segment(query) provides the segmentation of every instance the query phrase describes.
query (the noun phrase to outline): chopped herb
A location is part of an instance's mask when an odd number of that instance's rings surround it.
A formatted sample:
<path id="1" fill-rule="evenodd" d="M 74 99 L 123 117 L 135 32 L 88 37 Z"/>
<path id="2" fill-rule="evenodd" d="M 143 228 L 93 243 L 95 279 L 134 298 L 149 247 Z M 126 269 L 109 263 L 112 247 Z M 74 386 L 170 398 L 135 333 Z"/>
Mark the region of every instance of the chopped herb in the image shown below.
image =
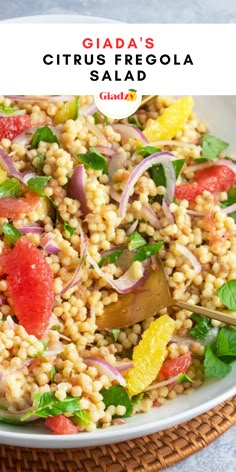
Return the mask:
<path id="1" fill-rule="evenodd" d="M 52 384 L 54 381 L 55 376 L 57 372 L 55 366 L 52 366 L 50 373 L 50 380 Z"/>
<path id="2" fill-rule="evenodd" d="M 220 153 L 228 147 L 229 145 L 228 143 L 216 137 L 211 135 L 205 134 L 203 137 L 201 142 L 202 146 L 202 158 L 204 158 L 208 160 L 216 161 Z"/>
<path id="3" fill-rule="evenodd" d="M 217 337 L 214 351 L 216 356 L 220 358 L 225 362 L 227 363 L 231 362 L 236 359 L 236 330 L 224 327 L 219 330 L 219 333 Z"/>
<path id="4" fill-rule="evenodd" d="M 44 188 L 51 178 L 50 176 L 38 176 L 28 180 L 27 184 L 29 188 L 39 195 L 42 196 L 44 196 Z"/>
<path id="5" fill-rule="evenodd" d="M 236 187 L 231 187 L 228 192 L 227 195 L 227 199 L 225 201 L 221 202 L 221 207 L 224 208 L 225 208 L 232 205 L 232 204 L 236 203 Z"/>
<path id="6" fill-rule="evenodd" d="M 91 421 L 91 417 L 89 413 L 86 410 L 82 409 L 81 410 L 74 412 L 74 414 L 72 418 L 71 418 L 73 422 L 83 427 L 89 426 L 88 425 Z"/>
<path id="7" fill-rule="evenodd" d="M 176 177 L 177 179 L 186 161 L 184 160 L 186 159 L 176 159 L 172 161 L 173 166 L 174 166 Z"/>
<path id="8" fill-rule="evenodd" d="M 217 294 L 224 305 L 232 311 L 236 311 L 236 280 L 230 280 L 222 285 L 221 287 L 217 289 Z"/>
<path id="9" fill-rule="evenodd" d="M 131 402 L 133 407 L 140 403 L 143 398 L 145 394 L 146 393 L 142 392 L 138 394 L 137 394 L 133 396 L 132 395 Z"/>
<path id="10" fill-rule="evenodd" d="M 74 236 L 73 235 L 75 231 L 75 228 L 73 228 L 66 222 L 64 222 L 64 230 L 66 233 L 68 237 Z"/>
<path id="11" fill-rule="evenodd" d="M 45 162 L 46 156 L 46 154 L 44 153 L 38 153 L 34 160 L 34 166 L 38 173 L 43 173 L 43 167 Z"/>
<path id="12" fill-rule="evenodd" d="M 97 124 L 99 124 L 103 122 L 106 124 L 108 124 L 108 117 L 106 116 L 102 113 L 97 111 L 93 115 L 94 119 L 94 123 Z"/>
<path id="13" fill-rule="evenodd" d="M 193 381 L 188 375 L 184 373 L 180 373 L 178 376 L 178 383 L 181 384 L 187 382 L 193 383 Z"/>
<path id="14" fill-rule="evenodd" d="M 195 322 L 195 326 L 189 331 L 189 335 L 198 340 L 203 340 L 208 334 L 212 329 L 211 319 L 210 318 L 193 313 L 190 318 Z"/>
<path id="15" fill-rule="evenodd" d="M 42 340 L 38 341 L 42 344 L 42 349 L 41 349 L 34 355 L 29 357 L 34 358 L 41 357 L 43 353 L 44 353 L 47 348 L 47 342 L 46 342 Z"/>
<path id="16" fill-rule="evenodd" d="M 5 114 L 6 115 L 11 115 L 15 113 L 16 109 L 12 108 L 14 107 L 9 107 L 2 105 L 0 105 L 0 112 Z"/>
<path id="17" fill-rule="evenodd" d="M 142 124 L 139 121 L 137 117 L 133 116 L 129 117 L 128 120 L 129 124 L 135 125 L 138 129 L 142 130 L 143 128 Z"/>
<path id="18" fill-rule="evenodd" d="M 91 147 L 90 147 L 88 153 L 84 154 L 77 154 L 77 156 L 82 163 L 95 170 L 102 170 L 103 174 L 108 174 L 108 168 L 106 160 L 95 148 Z"/>
<path id="19" fill-rule="evenodd" d="M 0 414 L 0 422 L 3 423 L 13 425 L 22 425 L 22 421 L 20 420 L 15 419 L 11 418 L 9 418 L 1 417 L 1 412 Z"/>
<path id="20" fill-rule="evenodd" d="M 38 128 L 34 134 L 31 143 L 31 148 L 33 149 L 37 148 L 39 144 L 41 141 L 49 143 L 56 143 L 59 145 L 60 145 L 57 137 L 48 126 L 43 126 L 45 127 Z"/>
<path id="21" fill-rule="evenodd" d="M 204 367 L 204 371 L 205 377 L 209 377 L 222 378 L 226 376 L 231 370 L 232 369 L 231 365 L 228 364 L 219 359 L 214 353 L 211 347 L 208 345 L 205 350 Z"/>
<path id="22" fill-rule="evenodd" d="M 121 417 L 129 417 L 132 413 L 133 409 L 132 402 L 129 396 L 124 388 L 120 385 L 114 385 L 107 389 L 103 389 L 99 392 L 101 393 L 103 397 L 103 401 L 105 405 L 106 409 L 111 405 L 112 405 L 116 406 L 121 405 L 126 407 L 126 411 L 124 415 L 114 415 L 114 418 Z"/>
<path id="23" fill-rule="evenodd" d="M 105 255 L 107 256 L 102 257 L 98 264 L 99 267 L 102 267 L 104 263 L 107 263 L 111 264 L 116 262 L 121 255 L 124 249 L 119 249 L 115 251 L 114 251 L 109 254 Z"/>
<path id="24" fill-rule="evenodd" d="M 120 333 L 120 329 L 112 329 L 112 334 L 115 342 L 117 341 Z"/>
<path id="25" fill-rule="evenodd" d="M 139 261 L 141 262 L 158 253 L 161 248 L 163 247 L 164 243 L 163 241 L 158 241 L 158 242 L 140 247 L 137 251 L 134 257 L 133 261 Z"/>
<path id="26" fill-rule="evenodd" d="M 128 249 L 131 251 L 143 246 L 146 245 L 147 242 L 146 241 L 143 237 L 139 232 L 136 231 L 129 236 L 129 240 Z"/>
<path id="27" fill-rule="evenodd" d="M 62 326 L 59 324 L 55 324 L 57 325 L 53 325 L 50 329 L 57 331 L 61 331 L 60 330 Z"/>
<path id="28" fill-rule="evenodd" d="M 153 146 L 142 146 L 138 145 L 136 148 L 137 152 L 144 158 L 145 158 L 151 155 L 156 153 L 161 152 L 161 149 L 157 148 Z"/>
<path id="29" fill-rule="evenodd" d="M 3 182 L 0 185 L 0 198 L 11 197 L 18 197 L 18 196 L 20 192 L 20 183 L 17 179 L 11 178 L 13 179 L 7 179 Z"/>
<path id="30" fill-rule="evenodd" d="M 2 231 L 6 238 L 11 244 L 15 244 L 19 238 L 23 235 L 15 226 L 9 223 L 5 222 L 4 222 L 2 227 Z"/>
<path id="31" fill-rule="evenodd" d="M 54 224 L 55 225 L 57 221 L 58 217 L 59 217 L 57 208 L 54 202 L 51 198 L 44 195 L 44 199 L 47 203 L 49 207 L 49 212 L 52 220 Z"/>
<path id="32" fill-rule="evenodd" d="M 51 417 L 69 412 L 74 412 L 80 410 L 79 403 L 80 397 L 73 397 L 68 394 L 64 400 L 60 401 L 56 398 L 55 393 L 51 392 L 47 392 L 40 394 L 34 394 L 34 401 L 32 409 L 21 417 L 21 421 L 25 421 L 27 419 L 31 416 L 34 415 L 44 418 Z"/>

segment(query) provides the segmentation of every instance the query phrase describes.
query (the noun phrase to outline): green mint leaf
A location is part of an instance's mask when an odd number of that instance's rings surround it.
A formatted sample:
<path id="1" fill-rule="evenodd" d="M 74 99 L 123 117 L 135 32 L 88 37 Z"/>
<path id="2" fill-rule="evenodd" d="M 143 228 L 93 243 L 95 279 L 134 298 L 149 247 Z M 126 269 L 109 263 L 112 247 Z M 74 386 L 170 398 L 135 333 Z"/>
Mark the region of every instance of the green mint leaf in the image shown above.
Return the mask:
<path id="1" fill-rule="evenodd" d="M 106 160 L 95 148 L 91 147 L 90 147 L 88 153 L 84 154 L 77 154 L 77 156 L 82 163 L 95 170 L 102 170 L 103 175 L 104 174 L 108 174 L 108 168 Z"/>
<path id="2" fill-rule="evenodd" d="M 218 358 L 213 352 L 210 346 L 208 345 L 205 350 L 204 367 L 204 371 L 205 377 L 209 377 L 209 378 L 213 377 L 218 378 L 224 378 L 231 370 L 232 369 L 231 365 L 227 364 Z"/>
<path id="3" fill-rule="evenodd" d="M 41 141 L 49 143 L 56 143 L 59 145 L 60 145 L 57 137 L 48 126 L 43 126 L 45 127 L 38 128 L 34 134 L 31 143 L 31 148 L 33 149 L 37 148 L 40 142 Z"/>
<path id="4" fill-rule="evenodd" d="M 99 111 L 98 113 L 98 111 L 93 114 L 94 119 L 94 123 L 96 124 L 100 124 L 103 123 L 108 124 L 108 117 L 103 114 L 103 113 Z"/>
<path id="5" fill-rule="evenodd" d="M 54 202 L 51 198 L 46 196 L 47 195 L 43 195 L 44 200 L 47 202 L 49 209 L 49 213 L 54 224 L 54 226 L 55 226 L 59 217 L 57 208 Z"/>
<path id="6" fill-rule="evenodd" d="M 5 235 L 7 239 L 11 244 L 15 244 L 18 239 L 23 235 L 15 226 L 9 223 L 5 222 L 4 222 L 2 227 L 2 231 L 4 235 Z"/>
<path id="7" fill-rule="evenodd" d="M 118 406 L 118 405 L 122 405 L 126 407 L 126 411 L 124 415 L 121 416 L 124 417 L 129 417 L 132 413 L 133 409 L 132 402 L 129 396 L 124 388 L 120 385 L 114 385 L 107 389 L 103 389 L 99 392 L 101 393 L 103 397 L 103 401 L 105 405 L 106 409 L 111 405 Z M 120 417 L 118 415 L 114 415 L 114 418 Z"/>
<path id="8" fill-rule="evenodd" d="M 71 397 L 69 394 L 64 400 L 60 401 L 58 400 L 53 392 L 47 392 L 40 394 L 35 394 L 34 397 L 33 414 L 41 417 L 46 418 L 49 416 L 55 416 L 59 414 L 63 414 L 68 412 L 72 412 L 80 410 L 79 403 L 80 397 Z"/>
<path id="9" fill-rule="evenodd" d="M 43 173 L 43 167 L 45 162 L 46 156 L 46 154 L 44 153 L 38 153 L 34 160 L 34 167 L 39 174 Z"/>
<path id="10" fill-rule="evenodd" d="M 18 196 L 20 192 L 20 183 L 17 179 L 11 178 L 13 179 L 7 179 L 3 182 L 0 185 L 0 198 L 11 197 L 18 197 Z"/>
<path id="11" fill-rule="evenodd" d="M 129 240 L 128 248 L 131 252 L 132 251 L 139 248 L 140 247 L 145 246 L 147 242 L 146 241 L 143 237 L 139 232 L 136 231 L 130 235 L 128 240 Z"/>
<path id="12" fill-rule="evenodd" d="M 68 237 L 74 236 L 73 235 L 75 231 L 75 228 L 71 227 L 67 222 L 64 222 L 63 228 L 64 226 L 64 231 L 65 231 Z"/>
<path id="13" fill-rule="evenodd" d="M 120 329 L 112 329 L 112 334 L 115 342 L 117 341 L 120 333 Z"/>
<path id="14" fill-rule="evenodd" d="M 145 158 L 151 155 L 156 153 L 161 152 L 161 149 L 157 148 L 153 146 L 144 146 L 138 145 L 136 148 L 137 151 L 139 155 L 140 155 L 144 158 Z"/>
<path id="15" fill-rule="evenodd" d="M 198 340 L 203 340 L 208 334 L 212 329 L 211 319 L 207 317 L 205 317 L 194 313 L 191 315 L 191 319 L 195 322 L 195 326 L 189 331 L 189 335 L 194 338 Z"/>
<path id="16" fill-rule="evenodd" d="M 219 331 L 216 341 L 215 350 L 215 355 L 220 358 L 227 363 L 236 359 L 236 330 L 229 328 L 221 328 Z"/>
<path id="17" fill-rule="evenodd" d="M 141 262 L 158 253 L 161 248 L 163 247 L 164 243 L 163 241 L 158 241 L 158 242 L 140 247 L 137 251 L 133 259 L 133 261 L 139 261 Z"/>
<path id="18" fill-rule="evenodd" d="M 44 188 L 51 178 L 50 176 L 38 176 L 28 180 L 27 184 L 29 188 L 39 195 L 42 196 L 44 196 Z"/>
<path id="19" fill-rule="evenodd" d="M 124 249 L 119 249 L 115 251 L 112 252 L 112 253 L 105 255 L 107 256 L 102 257 L 98 264 L 99 267 L 102 267 L 104 264 L 105 263 L 111 264 L 116 262 L 121 255 Z"/>
<path id="20" fill-rule="evenodd" d="M 184 160 L 186 159 L 176 159 L 172 161 L 173 166 L 174 166 L 176 177 L 177 179 L 179 175 L 180 174 L 183 167 L 186 161 Z"/>
<path id="21" fill-rule="evenodd" d="M 181 384 L 187 382 L 193 383 L 193 381 L 188 375 L 184 373 L 180 373 L 178 376 L 178 383 Z"/>
<path id="22" fill-rule="evenodd" d="M 216 161 L 220 153 L 228 147 L 229 145 L 228 143 L 216 137 L 211 135 L 205 134 L 203 137 L 201 142 L 202 146 L 202 158 L 204 158 L 208 160 Z"/>
<path id="23" fill-rule="evenodd" d="M 236 280 L 230 280 L 222 285 L 221 287 L 217 289 L 217 294 L 224 305 L 232 311 L 236 311 Z"/>
<path id="24" fill-rule="evenodd" d="M 89 413 L 85 410 L 81 409 L 81 410 L 74 412 L 74 414 L 72 418 L 71 418 L 74 423 L 79 425 L 83 427 L 89 426 L 88 425 L 91 421 L 91 417 Z"/>

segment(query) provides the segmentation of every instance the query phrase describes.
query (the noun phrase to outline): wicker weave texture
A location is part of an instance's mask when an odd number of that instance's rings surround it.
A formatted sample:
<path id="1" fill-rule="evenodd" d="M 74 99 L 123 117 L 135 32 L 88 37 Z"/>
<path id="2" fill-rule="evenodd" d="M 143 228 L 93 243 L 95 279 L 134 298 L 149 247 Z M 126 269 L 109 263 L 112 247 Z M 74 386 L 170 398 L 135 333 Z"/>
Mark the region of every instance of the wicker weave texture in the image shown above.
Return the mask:
<path id="1" fill-rule="evenodd" d="M 19 448 L 10 446 L 0 446 L 0 472 L 7 472 L 131 472 L 156 472 L 176 463 L 205 447 L 236 423 L 236 396 L 211 410 L 187 422 L 164 431 L 133 440 L 106 446 L 78 449 L 59 449 L 61 450 Z"/>

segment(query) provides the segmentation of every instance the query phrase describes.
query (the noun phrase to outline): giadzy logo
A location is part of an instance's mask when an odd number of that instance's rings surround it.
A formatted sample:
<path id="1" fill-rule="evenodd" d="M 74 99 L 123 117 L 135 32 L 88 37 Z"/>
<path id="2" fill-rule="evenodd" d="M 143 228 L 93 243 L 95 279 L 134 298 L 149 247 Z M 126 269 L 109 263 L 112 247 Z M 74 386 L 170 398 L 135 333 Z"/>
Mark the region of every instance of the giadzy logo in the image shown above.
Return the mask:
<path id="1" fill-rule="evenodd" d="M 103 100 L 126 100 L 133 101 L 137 100 L 137 91 L 133 89 L 129 89 L 127 93 L 126 93 L 122 91 L 120 93 L 102 92 L 99 95 L 100 99 Z"/>
<path id="2" fill-rule="evenodd" d="M 98 94 L 96 94 L 94 98 L 96 105 L 101 112 L 105 115 L 111 118 L 115 119 L 119 119 L 127 117 L 133 114 L 137 109 L 141 103 L 142 95 L 138 93 L 135 89 L 130 89 L 127 91 L 120 91 L 116 92 L 106 91 L 102 91 Z"/>

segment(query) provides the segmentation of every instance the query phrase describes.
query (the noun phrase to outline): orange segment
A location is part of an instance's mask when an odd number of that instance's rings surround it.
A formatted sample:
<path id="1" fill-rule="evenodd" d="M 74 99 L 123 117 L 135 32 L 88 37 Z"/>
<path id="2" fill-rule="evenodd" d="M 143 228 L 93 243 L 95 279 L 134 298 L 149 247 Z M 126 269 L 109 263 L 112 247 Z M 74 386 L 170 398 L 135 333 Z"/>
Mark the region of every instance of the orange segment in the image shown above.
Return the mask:
<path id="1" fill-rule="evenodd" d="M 172 336 L 175 328 L 175 321 L 167 315 L 163 315 L 151 323 L 149 327 L 144 333 L 140 342 L 134 349 L 133 354 L 133 368 L 128 371 L 127 376 L 127 385 L 128 393 L 132 396 L 141 392 L 154 381 L 163 363 L 167 354 L 167 350 L 166 347 Z"/>
<path id="2" fill-rule="evenodd" d="M 194 104 L 193 98 L 191 96 L 187 96 L 178 100 L 167 108 L 158 119 L 154 120 L 150 119 L 147 123 L 146 127 L 143 133 L 150 142 L 160 140 L 167 140 L 171 139 L 176 136 L 177 132 L 181 131 L 183 127 L 186 123 L 188 119 L 191 114 Z"/>

